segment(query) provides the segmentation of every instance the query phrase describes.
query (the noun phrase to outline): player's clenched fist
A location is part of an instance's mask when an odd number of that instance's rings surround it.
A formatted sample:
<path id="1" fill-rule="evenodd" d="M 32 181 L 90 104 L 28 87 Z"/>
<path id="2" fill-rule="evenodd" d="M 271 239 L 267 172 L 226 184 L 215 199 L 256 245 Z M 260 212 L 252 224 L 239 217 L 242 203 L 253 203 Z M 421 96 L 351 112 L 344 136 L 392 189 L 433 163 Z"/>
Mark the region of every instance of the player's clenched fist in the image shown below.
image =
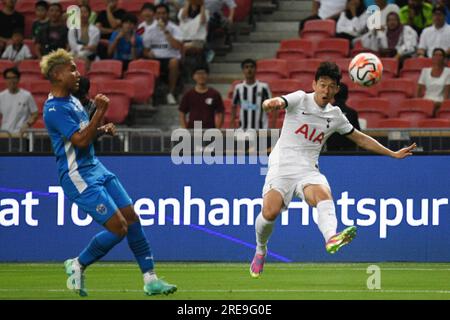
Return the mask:
<path id="1" fill-rule="evenodd" d="M 281 109 L 285 107 L 285 101 L 279 97 L 274 98 L 268 99 L 264 101 L 262 106 L 263 106 L 264 111 L 269 112 L 269 111 Z"/>
<path id="2" fill-rule="evenodd" d="M 102 94 L 97 94 L 95 98 L 94 97 L 94 102 L 98 110 L 102 111 L 106 111 L 108 109 L 109 103 L 109 98 Z"/>

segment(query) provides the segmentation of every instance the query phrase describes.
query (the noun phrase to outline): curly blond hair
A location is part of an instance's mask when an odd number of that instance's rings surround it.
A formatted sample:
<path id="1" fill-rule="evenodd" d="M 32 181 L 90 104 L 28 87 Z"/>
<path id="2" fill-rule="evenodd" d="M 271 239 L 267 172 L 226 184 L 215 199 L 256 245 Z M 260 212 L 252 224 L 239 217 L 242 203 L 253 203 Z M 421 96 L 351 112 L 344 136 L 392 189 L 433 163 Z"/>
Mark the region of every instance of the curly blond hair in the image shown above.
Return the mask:
<path id="1" fill-rule="evenodd" d="M 51 80 L 50 78 L 50 74 L 53 69 L 55 66 L 64 65 L 71 62 L 73 60 L 73 56 L 68 52 L 65 50 L 60 48 L 59 50 L 53 51 L 47 55 L 43 56 L 40 62 L 40 66 L 41 72 L 46 78 Z"/>

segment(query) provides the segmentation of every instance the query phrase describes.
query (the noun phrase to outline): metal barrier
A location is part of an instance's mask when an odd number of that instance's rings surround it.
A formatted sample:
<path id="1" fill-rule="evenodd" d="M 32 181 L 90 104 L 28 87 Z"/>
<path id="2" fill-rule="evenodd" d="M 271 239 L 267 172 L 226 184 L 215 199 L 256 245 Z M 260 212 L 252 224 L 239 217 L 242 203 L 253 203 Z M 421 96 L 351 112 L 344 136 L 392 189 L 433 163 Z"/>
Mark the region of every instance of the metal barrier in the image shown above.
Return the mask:
<path id="1" fill-rule="evenodd" d="M 215 146 L 215 150 L 229 154 L 231 149 L 235 151 L 234 154 L 250 154 L 254 152 L 259 154 L 270 151 L 278 139 L 280 133 L 280 129 L 246 131 L 230 129 L 226 129 L 210 131 L 202 130 L 198 131 L 179 129 L 172 131 L 163 131 L 159 129 L 139 128 L 118 128 L 116 136 L 101 136 L 93 143 L 97 153 L 171 153 L 177 145 L 179 146 L 182 140 L 187 143 L 188 148 L 183 151 L 193 155 L 199 151 L 204 151 Z M 445 130 L 439 129 L 369 129 L 363 131 L 384 145 L 395 150 L 414 142 L 418 145 L 417 152 L 450 152 L 450 128 Z M 4 131 L 0 131 L 0 153 L 52 153 L 52 146 L 46 129 L 28 129 L 23 136 L 13 135 Z M 358 148 L 354 150 L 346 150 L 352 152 L 359 152 L 365 150 Z M 323 151 L 327 151 L 325 146 Z"/>

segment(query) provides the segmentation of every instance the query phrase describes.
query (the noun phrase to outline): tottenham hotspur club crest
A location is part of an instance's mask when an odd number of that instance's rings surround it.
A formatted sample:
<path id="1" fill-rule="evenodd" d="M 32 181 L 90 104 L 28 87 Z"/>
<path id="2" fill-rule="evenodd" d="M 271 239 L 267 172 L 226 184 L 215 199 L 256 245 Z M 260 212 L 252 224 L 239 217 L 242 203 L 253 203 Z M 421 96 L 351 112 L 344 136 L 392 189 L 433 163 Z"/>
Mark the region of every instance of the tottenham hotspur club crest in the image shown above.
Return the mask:
<path id="1" fill-rule="evenodd" d="M 107 209 L 105 205 L 104 204 L 100 204 L 98 205 L 97 205 L 96 209 L 97 213 L 102 214 L 100 215 L 105 215 L 107 213 Z"/>

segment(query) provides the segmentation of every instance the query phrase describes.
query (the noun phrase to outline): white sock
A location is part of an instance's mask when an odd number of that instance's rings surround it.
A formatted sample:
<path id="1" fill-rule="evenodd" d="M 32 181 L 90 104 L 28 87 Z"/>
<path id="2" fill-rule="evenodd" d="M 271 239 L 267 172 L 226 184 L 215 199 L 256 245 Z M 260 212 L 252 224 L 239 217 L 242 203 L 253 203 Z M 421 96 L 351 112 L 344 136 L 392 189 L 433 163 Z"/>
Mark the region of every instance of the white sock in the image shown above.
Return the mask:
<path id="1" fill-rule="evenodd" d="M 318 203 L 316 207 L 318 212 L 318 226 L 324 237 L 326 242 L 334 235 L 336 234 L 337 224 L 336 213 L 334 204 L 333 200 L 325 200 Z"/>
<path id="2" fill-rule="evenodd" d="M 256 240 L 257 245 L 256 249 L 256 253 L 259 254 L 265 255 L 267 251 L 267 243 L 269 238 L 272 233 L 275 221 L 269 221 L 264 218 L 261 212 L 257 217 L 255 222 Z"/>
<path id="3" fill-rule="evenodd" d="M 155 272 L 152 270 L 153 271 L 149 271 L 143 274 L 144 282 L 146 284 L 150 282 L 154 281 L 158 279 Z"/>

